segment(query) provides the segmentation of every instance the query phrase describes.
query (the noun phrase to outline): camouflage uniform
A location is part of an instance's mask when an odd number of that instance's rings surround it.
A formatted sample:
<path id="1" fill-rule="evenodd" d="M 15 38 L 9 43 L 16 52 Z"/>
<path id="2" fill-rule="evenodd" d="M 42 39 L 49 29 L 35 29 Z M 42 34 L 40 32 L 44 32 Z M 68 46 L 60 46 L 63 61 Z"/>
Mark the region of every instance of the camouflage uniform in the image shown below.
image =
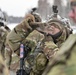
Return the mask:
<path id="1" fill-rule="evenodd" d="M 76 60 L 76 52 L 75 52 L 76 51 L 76 34 L 73 34 L 69 36 L 69 37 L 57 53 L 53 58 L 50 63 L 50 61 L 48 65 L 44 72 L 43 75 L 75 75 L 76 74 L 76 61 L 75 61 Z M 72 39 L 72 40 L 71 39 Z M 70 40 L 71 40 L 71 41 Z"/>
<path id="2" fill-rule="evenodd" d="M 68 37 L 68 38 L 61 47 L 59 51 L 57 53 L 53 58 L 51 61 L 50 63 L 49 61 L 49 63 L 43 74 L 44 75 L 75 75 L 76 73 L 76 60 L 75 62 L 76 58 L 76 34 L 73 34 Z M 71 0 L 71 5 L 76 6 L 76 0 Z M 75 16 L 76 14 L 70 16 L 74 17 L 73 18 L 76 23 L 75 19 Z M 76 7 L 75 6 L 75 8 L 76 8 Z"/>
<path id="3" fill-rule="evenodd" d="M 51 54 L 55 54 L 53 53 L 57 51 L 58 51 L 61 46 L 70 34 L 70 30 L 67 29 L 69 28 L 65 26 L 64 23 L 59 20 L 55 19 L 51 20 L 47 23 L 50 24 L 48 25 L 55 24 L 55 27 L 59 28 L 61 33 L 59 34 L 61 35 L 57 36 L 59 37 L 54 39 L 49 36 L 46 36 L 45 40 L 46 40 L 44 45 L 45 45 L 44 49 L 43 50 L 45 54 L 47 57 L 48 58 L 50 59 L 51 55 Z M 49 39 L 50 37 L 50 41 Z M 52 52 L 52 51 L 53 51 L 53 52 Z"/>
<path id="4" fill-rule="evenodd" d="M 28 61 L 31 66 L 31 70 L 30 75 L 40 75 L 40 72 L 41 74 L 46 66 L 47 60 L 47 59 L 44 53 L 43 53 L 41 45 L 40 44 L 39 48 L 35 49 L 34 47 L 34 51 L 30 54 Z M 35 47 L 39 45 L 37 44 L 42 41 L 44 39 L 44 35 L 39 32 L 35 30 L 31 33 L 34 35 L 31 35 L 35 38 L 33 38 L 35 41 Z M 30 39 L 32 40 L 31 37 Z M 34 34 L 35 33 L 37 34 Z M 41 44 L 42 44 L 42 43 L 41 42 Z"/>
<path id="5" fill-rule="evenodd" d="M 38 31 L 35 30 L 35 31 L 33 31 L 37 27 L 36 24 L 38 24 L 39 23 L 39 25 L 43 24 L 43 23 L 40 23 L 38 22 L 38 23 L 35 22 L 34 21 L 31 24 L 29 23 L 30 18 L 33 19 L 34 18 L 28 17 L 24 19 L 24 21 L 22 21 L 21 23 L 15 27 L 8 35 L 7 37 L 7 47 L 6 47 L 6 51 L 7 53 L 6 53 L 6 56 L 7 58 L 6 58 L 6 62 L 8 66 L 9 67 L 10 64 L 10 58 L 11 58 L 11 55 L 13 51 L 14 53 L 17 53 L 19 55 L 19 47 L 22 42 L 25 46 L 27 41 L 30 43 L 28 44 L 32 48 L 32 52 L 34 52 L 33 50 L 34 50 L 35 46 L 36 46 L 38 40 L 39 41 L 42 40 L 43 37 L 43 34 L 40 34 Z M 41 57 L 45 57 L 44 59 L 44 61 L 46 58 L 44 54 L 41 55 Z M 39 57 L 40 56 L 40 54 L 37 57 Z M 29 35 L 29 33 L 31 34 Z M 34 25 L 31 25 L 34 24 Z M 31 61 L 31 60 L 28 60 Z M 32 27 L 32 26 L 34 26 Z M 36 15 L 35 15 L 36 16 Z M 40 20 L 39 20 L 40 21 Z M 33 23 L 34 22 L 34 23 Z M 33 32 L 32 32 L 33 31 Z M 31 32 L 32 32 L 32 33 Z M 34 34 L 34 35 L 33 35 Z M 36 34 L 36 35 L 35 34 Z M 28 35 L 29 35 L 29 36 Z M 27 36 L 28 36 L 28 37 Z M 26 38 L 27 37 L 27 38 Z"/>
<path id="6" fill-rule="evenodd" d="M 65 27 L 63 23 L 62 25 L 61 21 L 60 23 L 59 20 L 53 20 L 55 19 L 51 20 L 47 23 L 50 25 L 53 23 L 57 24 L 56 25 L 56 27 L 58 27 L 62 32 L 62 34 L 60 35 L 61 36 L 56 39 L 55 40 L 57 41 L 56 44 L 51 36 L 44 35 L 44 38 L 43 38 L 41 47 L 43 52 L 41 52 L 43 53 L 39 52 L 35 59 L 35 62 L 32 68 L 30 75 L 42 75 L 43 72 L 46 67 L 46 66 L 49 60 L 50 61 L 51 61 L 53 56 L 54 56 L 61 46 L 64 41 L 66 40 L 69 35 L 67 37 L 67 32 Z M 48 27 L 49 27 L 49 26 L 48 25 Z M 68 29 L 68 31 L 69 31 L 69 30 Z M 70 33 L 69 32 L 69 34 L 70 34 Z"/>
<path id="7" fill-rule="evenodd" d="M 5 49 L 6 37 L 10 30 L 8 26 L 6 26 L 6 17 L 4 13 L 3 14 L 3 10 L 2 12 L 0 8 L 0 55 L 4 56 L 3 57 L 4 58 L 5 58 L 4 55 L 5 54 L 5 50 L 3 49 Z"/>
<path id="8" fill-rule="evenodd" d="M 7 26 L 1 26 L 0 24 L 0 53 L 5 59 L 5 49 L 6 41 L 6 37 L 8 34 L 10 30 Z"/>
<path id="9" fill-rule="evenodd" d="M 2 56 L 0 54 L 0 75 L 10 75 L 8 68 L 7 68 Z"/>
<path id="10" fill-rule="evenodd" d="M 34 48 L 35 47 L 35 43 L 34 40 L 36 40 L 36 39 L 32 39 L 33 37 L 31 38 L 31 40 L 29 38 L 26 38 L 33 30 L 36 29 L 36 27 L 38 27 L 38 25 L 41 25 L 39 22 L 38 23 L 34 21 L 38 19 L 34 19 L 34 16 L 30 14 L 25 17 L 25 19 L 19 24 L 8 34 L 8 36 L 7 36 L 6 44 L 7 46 L 6 46 L 6 56 L 7 58 L 6 58 L 6 62 L 8 64 L 9 67 L 12 58 L 11 58 L 12 53 L 16 53 L 17 55 L 19 55 L 19 48 L 20 48 L 20 44 L 23 43 L 25 46 L 27 42 L 30 42 L 28 43 L 29 47 L 31 47 L 32 48 L 32 51 Z M 32 40 L 32 42 L 31 41 Z M 36 16 L 36 15 L 35 15 Z M 36 17 L 35 17 L 36 18 Z M 30 37 L 30 36 L 29 36 Z"/>
<path id="11" fill-rule="evenodd" d="M 54 57 L 53 55 L 53 60 L 52 58 L 51 62 L 48 63 L 48 65 L 45 70 L 43 74 L 41 75 L 75 75 L 76 73 L 76 60 L 75 62 L 76 58 L 76 34 L 71 34 L 61 47 L 60 49 Z M 76 18 L 75 17 L 76 13 L 74 13 L 74 9 L 76 9 L 76 0 L 71 0 L 71 6 L 73 6 L 74 7 L 72 11 L 73 11 L 70 15 L 71 19 L 72 17 L 75 22 L 76 22 Z"/>
<path id="12" fill-rule="evenodd" d="M 7 26 L 1 26 L 0 24 L 0 75 L 10 75 L 10 74 L 7 67 L 6 66 L 4 59 L 5 59 L 5 49 L 6 37 L 10 30 Z"/>

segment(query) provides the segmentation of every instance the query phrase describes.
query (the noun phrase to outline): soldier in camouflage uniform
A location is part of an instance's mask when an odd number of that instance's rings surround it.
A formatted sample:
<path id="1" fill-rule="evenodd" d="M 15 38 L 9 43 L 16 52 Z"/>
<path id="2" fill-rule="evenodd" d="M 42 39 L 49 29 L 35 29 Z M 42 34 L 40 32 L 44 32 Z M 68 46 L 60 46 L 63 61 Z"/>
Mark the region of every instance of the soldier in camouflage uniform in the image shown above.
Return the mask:
<path id="1" fill-rule="evenodd" d="M 7 67 L 6 66 L 4 59 L 5 59 L 5 49 L 6 37 L 8 33 L 10 30 L 6 25 L 6 18 L 2 11 L 0 9 L 0 75 L 10 75 Z"/>
<path id="2" fill-rule="evenodd" d="M 76 43 L 75 45 L 76 41 L 76 34 L 74 34 L 70 35 L 70 36 L 63 45 L 57 53 L 53 58 L 51 61 L 51 63 L 50 61 L 43 74 L 44 75 L 75 75 L 76 73 L 76 60 L 75 62 L 76 58 L 76 51 L 75 53 L 76 49 Z M 71 41 L 70 42 L 70 40 L 71 40 Z"/>
<path id="3" fill-rule="evenodd" d="M 61 47 L 59 51 L 57 53 L 49 63 L 44 72 L 43 75 L 75 75 L 76 73 L 76 60 L 75 62 L 76 58 L 76 34 L 71 34 Z M 75 12 L 76 8 L 76 0 L 72 0 L 70 1 L 71 3 L 72 11 L 71 11 L 69 16 L 73 19 L 74 22 L 76 22 L 76 17 L 75 19 L 76 15 L 76 10 Z"/>
<path id="4" fill-rule="evenodd" d="M 23 43 L 25 46 L 27 42 L 30 42 L 30 44 L 28 44 L 30 48 L 31 46 L 33 50 L 33 47 L 35 47 L 35 42 L 31 42 L 29 38 L 25 38 L 35 29 L 37 28 L 35 27 L 39 27 L 39 25 L 43 24 L 41 23 L 37 22 L 41 20 L 36 18 L 38 18 L 36 15 L 36 14 L 31 15 L 33 14 L 29 14 L 27 15 L 26 15 L 25 19 L 19 24 L 8 34 L 6 44 L 7 45 L 6 48 L 6 55 L 7 59 L 6 57 L 6 62 L 8 65 L 9 67 L 11 60 L 11 56 L 13 52 L 17 54 L 18 56 L 19 54 L 19 48 L 21 43 Z M 30 39 L 33 41 L 35 40 Z M 30 37 L 30 36 L 29 35 L 29 37 Z"/>
<path id="5" fill-rule="evenodd" d="M 0 53 L 4 58 L 5 50 L 4 51 L 5 47 L 6 37 L 10 30 L 6 25 L 6 18 L 2 11 L 0 9 Z"/>
<path id="6" fill-rule="evenodd" d="M 46 26 L 46 29 L 45 30 L 47 30 L 47 32 L 46 32 L 48 36 L 46 36 L 46 39 L 49 39 L 47 37 L 50 37 L 51 36 L 52 37 L 52 40 L 49 41 L 53 41 L 53 43 L 52 42 L 51 43 L 49 42 L 50 45 L 49 45 L 50 47 L 49 48 L 47 43 L 43 50 L 46 51 L 44 53 L 46 53 L 46 54 L 48 57 L 51 57 L 51 56 L 49 56 L 49 55 L 53 54 L 52 52 L 49 52 L 49 51 L 54 51 L 55 52 L 54 50 L 54 47 L 52 46 L 52 44 L 55 44 L 55 47 L 56 47 L 55 49 L 57 50 L 56 48 L 60 48 L 63 43 L 68 37 L 70 34 L 72 34 L 72 28 L 70 27 L 70 21 L 68 21 L 68 19 L 65 18 L 62 18 L 62 17 L 57 17 L 60 16 L 57 13 L 58 10 L 56 9 L 56 11 L 54 11 L 54 15 L 50 18 L 50 20 L 47 22 L 49 26 Z M 55 28 L 57 28 L 56 30 Z M 56 33 L 55 32 L 56 32 Z M 47 48 L 48 47 L 48 48 Z M 52 47 L 52 48 L 51 47 Z M 53 49 L 52 49 L 53 48 Z M 51 50 L 50 50 L 51 49 Z M 47 53 L 48 52 L 48 53 Z"/>
<path id="7" fill-rule="evenodd" d="M 43 72 L 46 67 L 46 66 L 49 60 L 49 63 L 52 59 L 52 58 L 56 53 L 59 49 L 63 43 L 67 38 L 70 34 L 70 30 L 69 30 L 66 28 L 67 24 L 65 27 L 65 24 L 59 20 L 58 19 L 54 19 L 49 21 L 48 22 L 49 25 L 45 27 L 44 31 L 40 31 L 43 35 L 44 33 L 44 38 L 43 38 L 41 46 L 42 50 L 42 52 L 39 52 L 35 59 L 35 62 L 30 74 L 31 75 L 42 75 Z M 67 31 L 65 30 L 67 29 Z"/>
<path id="8" fill-rule="evenodd" d="M 68 25 L 66 23 L 58 19 L 51 19 L 48 21 L 49 26 L 46 26 L 45 30 L 44 30 L 45 33 L 47 33 L 44 41 L 47 42 L 47 43 L 46 43 L 44 48 L 43 51 L 46 51 L 44 53 L 46 53 L 47 56 L 52 55 L 50 54 L 51 52 L 49 52 L 49 49 L 51 49 L 50 51 L 52 51 L 53 50 L 54 51 L 54 48 L 53 47 L 52 44 L 55 44 L 55 47 L 60 48 L 65 40 L 68 38 L 69 35 L 71 34 L 72 31 L 71 31 L 71 28 L 68 27 Z M 49 44 L 47 44 L 48 43 L 47 41 L 49 40 Z M 49 55 L 47 54 L 48 51 Z M 48 39 L 50 37 L 50 40 Z M 48 46 L 50 46 L 49 48 Z M 52 43 L 52 42 L 54 42 Z M 56 50 L 56 48 L 55 49 Z M 51 37 L 52 37 L 52 38 Z M 45 41 L 46 40 L 46 41 Z"/>

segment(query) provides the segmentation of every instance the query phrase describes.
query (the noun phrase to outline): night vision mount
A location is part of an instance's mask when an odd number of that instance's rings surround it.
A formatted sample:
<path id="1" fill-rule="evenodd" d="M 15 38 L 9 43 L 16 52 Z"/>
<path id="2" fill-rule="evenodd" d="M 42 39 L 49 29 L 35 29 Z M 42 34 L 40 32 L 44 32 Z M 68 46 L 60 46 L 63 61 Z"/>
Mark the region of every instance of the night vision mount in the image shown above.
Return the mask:
<path id="1" fill-rule="evenodd" d="M 58 8 L 55 4 L 54 6 L 53 4 L 52 9 L 54 13 L 58 13 L 58 9 L 56 8 Z"/>

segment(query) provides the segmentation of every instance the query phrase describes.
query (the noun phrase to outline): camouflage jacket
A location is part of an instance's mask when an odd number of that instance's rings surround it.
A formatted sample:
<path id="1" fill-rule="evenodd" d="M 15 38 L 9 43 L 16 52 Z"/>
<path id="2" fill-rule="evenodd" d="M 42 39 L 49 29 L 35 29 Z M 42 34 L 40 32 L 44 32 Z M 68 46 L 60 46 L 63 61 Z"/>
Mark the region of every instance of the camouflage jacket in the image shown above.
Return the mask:
<path id="1" fill-rule="evenodd" d="M 7 68 L 2 56 L 0 54 L 0 75 L 10 75 L 8 68 Z"/>
<path id="2" fill-rule="evenodd" d="M 0 52 L 4 58 L 4 54 L 5 50 L 4 52 L 6 42 L 6 38 L 9 32 L 9 30 L 2 26 L 0 28 Z"/>
<path id="3" fill-rule="evenodd" d="M 55 56 L 53 58 L 51 61 L 51 63 L 50 61 L 44 72 L 43 75 L 75 75 L 76 73 L 76 60 L 75 62 L 76 58 L 76 34 L 71 34 L 73 35 L 70 35 L 68 39 L 66 41 L 62 46 Z M 70 40 L 71 40 L 71 41 L 70 42 Z"/>

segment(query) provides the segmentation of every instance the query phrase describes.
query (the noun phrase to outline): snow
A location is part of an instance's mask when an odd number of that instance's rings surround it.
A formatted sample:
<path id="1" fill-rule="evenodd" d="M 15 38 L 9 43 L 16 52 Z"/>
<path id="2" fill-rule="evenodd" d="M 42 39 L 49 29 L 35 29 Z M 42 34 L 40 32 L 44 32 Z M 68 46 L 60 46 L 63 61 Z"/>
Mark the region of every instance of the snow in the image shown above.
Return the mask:
<path id="1" fill-rule="evenodd" d="M 76 34 L 76 26 L 71 26 L 71 27 L 73 30 L 73 34 Z"/>
<path id="2" fill-rule="evenodd" d="M 11 23 L 7 25 L 11 30 L 17 25 L 19 24 L 16 23 Z"/>

